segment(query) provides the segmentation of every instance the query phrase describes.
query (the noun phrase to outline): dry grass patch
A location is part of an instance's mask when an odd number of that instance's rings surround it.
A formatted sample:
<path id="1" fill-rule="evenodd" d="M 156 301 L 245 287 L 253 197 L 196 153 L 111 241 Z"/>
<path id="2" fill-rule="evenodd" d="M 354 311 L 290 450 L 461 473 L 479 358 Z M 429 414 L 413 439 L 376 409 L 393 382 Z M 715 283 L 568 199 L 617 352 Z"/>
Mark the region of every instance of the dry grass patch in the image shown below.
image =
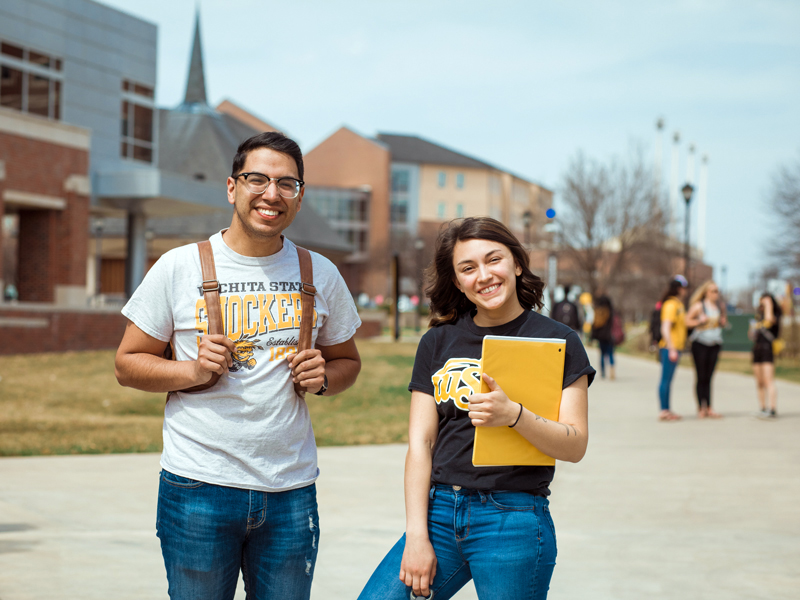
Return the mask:
<path id="1" fill-rule="evenodd" d="M 114 351 L 0 356 L 0 456 L 161 451 L 161 432 L 165 395 L 143 392 L 119 386 L 113 372 Z M 402 442 L 407 440 L 407 425 L 410 396 L 406 389 L 411 373 L 417 343 L 389 343 L 373 341 L 358 341 L 363 364 L 361 375 L 353 388 L 333 398 L 311 396 L 307 397 L 319 446 Z"/>

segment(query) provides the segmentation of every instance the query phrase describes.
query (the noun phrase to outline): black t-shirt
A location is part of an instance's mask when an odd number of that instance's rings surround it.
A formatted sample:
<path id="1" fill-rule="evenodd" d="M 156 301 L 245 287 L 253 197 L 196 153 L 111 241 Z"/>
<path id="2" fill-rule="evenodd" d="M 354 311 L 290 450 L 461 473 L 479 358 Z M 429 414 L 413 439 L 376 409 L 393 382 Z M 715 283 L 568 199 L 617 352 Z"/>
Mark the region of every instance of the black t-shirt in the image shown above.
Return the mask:
<path id="1" fill-rule="evenodd" d="M 422 337 L 417 352 L 409 390 L 422 392 L 435 397 L 439 419 L 439 432 L 433 455 L 431 480 L 435 483 L 461 486 L 466 488 L 523 491 L 542 496 L 549 496 L 549 485 L 553 478 L 555 466 L 475 467 L 472 463 L 474 428 L 468 416 L 468 397 L 480 391 L 480 362 L 484 335 L 494 335 L 566 339 L 566 351 L 563 384 L 564 389 L 586 374 L 591 385 L 595 372 L 591 366 L 579 336 L 567 326 L 532 311 L 526 311 L 511 322 L 496 327 L 480 327 L 474 324 L 472 314 L 464 314 L 454 323 L 434 327 Z M 434 385 L 434 376 L 439 384 Z"/>

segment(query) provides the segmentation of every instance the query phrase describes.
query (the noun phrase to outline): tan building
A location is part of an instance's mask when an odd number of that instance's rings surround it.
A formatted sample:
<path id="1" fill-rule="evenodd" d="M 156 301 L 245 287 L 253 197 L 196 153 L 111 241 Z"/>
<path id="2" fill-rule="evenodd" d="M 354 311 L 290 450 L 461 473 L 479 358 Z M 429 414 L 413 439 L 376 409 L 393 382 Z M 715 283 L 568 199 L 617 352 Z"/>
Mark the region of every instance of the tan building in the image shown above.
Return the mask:
<path id="1" fill-rule="evenodd" d="M 552 205 L 552 191 L 487 163 L 414 136 L 378 134 L 374 140 L 343 127 L 306 154 L 306 198 L 320 214 L 329 219 L 332 228 L 344 235 L 346 227 L 360 227 L 358 236 L 344 236 L 357 250 L 348 260 L 350 268 L 345 270 L 345 277 L 354 293 L 366 293 L 371 297 L 392 295 L 391 257 L 398 254 L 401 266 L 401 292 L 410 295 L 420 294 L 422 270 L 432 258 L 435 240 L 442 223 L 457 218 L 482 215 L 491 216 L 507 224 L 521 240 L 532 243 L 549 238 L 542 229 L 546 220 L 545 211 Z M 359 208 L 334 220 L 324 198 L 335 189 L 369 192 L 365 219 Z"/>
<path id="2" fill-rule="evenodd" d="M 420 283 L 419 270 L 431 262 L 435 241 L 442 224 L 453 219 L 474 216 L 490 216 L 505 223 L 523 242 L 530 244 L 549 239 L 542 228 L 547 220 L 545 212 L 552 204 L 552 191 L 493 165 L 415 136 L 379 133 L 377 139 L 387 145 L 392 155 L 391 214 L 392 251 L 400 255 L 403 275 L 403 291 L 410 294 L 419 293 Z"/>

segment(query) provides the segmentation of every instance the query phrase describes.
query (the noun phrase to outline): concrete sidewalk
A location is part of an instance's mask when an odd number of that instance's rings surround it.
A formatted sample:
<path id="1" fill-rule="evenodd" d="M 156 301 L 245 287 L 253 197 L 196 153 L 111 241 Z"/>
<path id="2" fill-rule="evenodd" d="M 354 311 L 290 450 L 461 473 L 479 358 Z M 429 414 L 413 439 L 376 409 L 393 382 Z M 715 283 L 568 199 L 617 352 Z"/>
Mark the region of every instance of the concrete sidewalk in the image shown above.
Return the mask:
<path id="1" fill-rule="evenodd" d="M 800 385 L 779 382 L 779 420 L 763 421 L 753 417 L 756 405 L 753 379 L 723 372 L 715 376 L 714 407 L 726 416 L 720 420 L 696 420 L 693 396 L 693 370 L 679 369 L 673 387 L 674 409 L 686 416 L 682 422 L 658 423 L 656 393 L 659 365 L 650 361 L 619 356 L 616 382 L 597 380 L 590 390 L 591 445 L 585 459 L 576 465 L 559 463 L 550 502 L 558 537 L 559 555 L 549 597 L 556 599 L 796 599 L 800 582 Z M 154 525 L 159 464 L 156 454 L 0 459 L 0 600 L 55 599 L 167 599 L 165 576 Z M 319 449 L 321 474 L 318 484 L 322 535 L 312 598 L 316 600 L 355 599 L 368 576 L 404 529 L 402 480 L 405 447 L 394 445 Z M 455 597 L 461 600 L 477 598 L 471 585 Z"/>

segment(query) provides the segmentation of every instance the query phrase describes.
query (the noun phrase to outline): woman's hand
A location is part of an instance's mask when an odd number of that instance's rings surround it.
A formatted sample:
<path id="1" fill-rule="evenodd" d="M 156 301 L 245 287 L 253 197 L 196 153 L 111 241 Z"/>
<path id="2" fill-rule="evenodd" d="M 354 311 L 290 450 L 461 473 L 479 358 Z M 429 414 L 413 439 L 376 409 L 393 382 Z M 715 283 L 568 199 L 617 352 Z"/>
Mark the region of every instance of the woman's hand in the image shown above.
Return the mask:
<path id="1" fill-rule="evenodd" d="M 485 373 L 481 375 L 491 391 L 484 393 L 472 394 L 469 399 L 469 416 L 472 421 L 473 426 L 487 426 L 492 427 L 513 425 L 519 414 L 519 404 L 510 400 L 493 378 Z"/>
<path id="2" fill-rule="evenodd" d="M 670 362 L 675 363 L 678 361 L 679 355 L 678 351 L 675 349 L 669 349 L 668 352 L 668 357 Z"/>
<path id="3" fill-rule="evenodd" d="M 407 534 L 399 578 L 405 585 L 411 587 L 416 596 L 426 597 L 430 595 L 430 588 L 436 573 L 437 561 L 433 547 L 428 538 L 410 537 Z"/>

